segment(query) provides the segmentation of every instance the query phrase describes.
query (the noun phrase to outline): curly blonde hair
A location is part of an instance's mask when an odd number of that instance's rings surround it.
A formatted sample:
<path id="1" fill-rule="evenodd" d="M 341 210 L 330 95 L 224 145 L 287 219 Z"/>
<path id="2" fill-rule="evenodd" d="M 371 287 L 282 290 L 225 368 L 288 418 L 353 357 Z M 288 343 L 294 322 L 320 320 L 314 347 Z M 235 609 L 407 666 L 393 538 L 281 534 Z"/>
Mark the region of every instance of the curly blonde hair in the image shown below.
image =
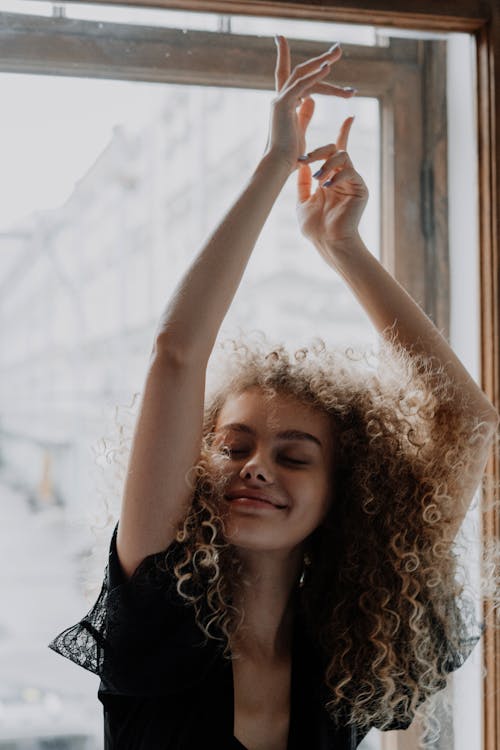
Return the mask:
<path id="1" fill-rule="evenodd" d="M 277 394 L 291 396 L 329 415 L 335 440 L 334 473 L 334 499 L 326 518 L 306 542 L 310 564 L 297 595 L 309 629 L 325 655 L 329 713 L 365 730 L 407 727 L 417 715 L 428 725 L 433 720 L 432 696 L 446 686 L 446 672 L 461 665 L 480 636 L 483 625 L 474 619 L 474 600 L 465 596 L 464 567 L 460 565 L 459 542 L 455 534 L 462 479 L 477 452 L 476 443 L 491 427 L 468 414 L 465 395 L 435 359 L 403 349 L 388 329 L 380 339 L 378 353 L 329 350 L 319 338 L 290 355 L 283 345 L 271 346 L 265 337 L 251 342 L 249 337 L 225 340 L 218 345 L 223 364 L 217 371 L 213 391 L 206 399 L 201 457 L 190 478 L 193 494 L 190 510 L 178 529 L 176 543 L 181 551 L 173 566 L 179 594 L 194 605 L 198 624 L 209 638 L 223 638 L 225 655 L 230 659 L 229 639 L 240 627 L 244 614 L 234 605 L 236 588 L 242 585 L 242 570 L 235 549 L 225 541 L 222 495 L 227 478 L 214 470 L 214 431 L 218 416 L 227 396 L 257 386 L 267 398 Z M 487 592 L 496 610 L 498 603 L 498 549 L 484 549 Z"/>

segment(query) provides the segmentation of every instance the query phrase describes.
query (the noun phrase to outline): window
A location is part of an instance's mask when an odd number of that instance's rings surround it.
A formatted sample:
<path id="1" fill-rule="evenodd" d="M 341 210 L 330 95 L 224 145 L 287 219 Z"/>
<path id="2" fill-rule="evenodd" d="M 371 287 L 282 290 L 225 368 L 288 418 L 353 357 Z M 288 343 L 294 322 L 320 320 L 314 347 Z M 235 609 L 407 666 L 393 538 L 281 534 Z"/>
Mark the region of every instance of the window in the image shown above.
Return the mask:
<path id="1" fill-rule="evenodd" d="M 474 63 L 475 39 L 448 26 L 404 31 L 386 26 L 376 14 L 372 24 L 334 23 L 316 7 L 314 20 L 255 16 L 77 3 L 0 2 L 0 21 L 10 32 L 0 60 L 0 89 L 5 103 L 13 95 L 17 106 L 5 107 L 5 168 L 11 187 L 0 209 L 0 283 L 2 288 L 0 374 L 3 379 L 0 444 L 2 490 L 14 514 L 17 542 L 35 550 L 41 536 L 52 550 L 44 577 L 51 584 L 43 592 L 32 579 L 30 605 L 46 615 L 41 629 L 13 638 L 19 629 L 14 614 L 4 624 L 4 642 L 16 655 L 10 670 L 6 656 L 2 665 L 10 681 L 8 705 L 20 704 L 28 717 L 39 707 L 40 733 L 74 702 L 74 729 L 96 747 L 101 728 L 94 683 L 67 663 L 55 663 L 45 644 L 62 623 L 78 620 L 94 596 L 84 588 L 85 558 L 94 542 L 87 525 L 103 509 L 93 450 L 105 433 L 115 404 L 126 404 L 141 387 L 157 318 L 189 260 L 232 201 L 265 147 L 275 58 L 274 31 L 289 36 L 294 63 L 324 51 L 325 44 L 340 39 L 345 54 L 335 68 L 336 81 L 358 86 L 358 97 L 348 102 L 319 96 L 308 143 L 330 143 L 344 115 L 356 114 L 349 149 L 371 192 L 360 230 L 369 248 L 390 269 L 451 341 L 472 373 L 497 371 L 491 359 L 477 360 L 480 326 L 478 223 L 485 220 L 476 211 Z M 292 344 L 304 343 L 312 330 L 331 344 L 374 344 L 374 331 L 358 303 L 293 226 L 295 186 L 291 177 L 267 221 L 221 334 L 230 335 L 238 326 L 263 330 Z M 469 674 L 468 706 L 475 718 L 465 746 L 459 711 L 439 750 L 480 747 L 480 662 Z M 372 733 L 363 742 L 362 750 L 417 749 L 412 733 Z M 59 614 L 49 592 L 65 592 L 65 612 Z M 495 325 L 483 310 L 483 336 Z M 21 568 L 12 579 L 13 591 L 25 574 Z M 4 546 L 7 561 L 15 555 L 13 547 Z M 28 658 L 36 642 L 36 668 Z M 59 175 L 50 190 L 48 176 Z M 102 565 L 94 571 L 98 586 Z M 72 688 L 59 692 L 60 683 Z"/>

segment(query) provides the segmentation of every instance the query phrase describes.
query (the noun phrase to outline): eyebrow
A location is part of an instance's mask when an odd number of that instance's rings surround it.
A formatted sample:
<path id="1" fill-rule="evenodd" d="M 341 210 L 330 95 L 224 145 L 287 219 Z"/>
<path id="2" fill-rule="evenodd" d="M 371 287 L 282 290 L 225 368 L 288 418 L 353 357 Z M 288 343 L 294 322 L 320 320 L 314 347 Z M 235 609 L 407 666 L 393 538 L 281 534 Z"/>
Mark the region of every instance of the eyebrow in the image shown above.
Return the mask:
<path id="1" fill-rule="evenodd" d="M 300 430 L 292 429 L 282 431 L 276 434 L 276 437 L 282 439 L 308 441 L 312 442 L 322 448 L 322 444 L 318 438 L 311 434 Z M 247 425 L 242 423 L 230 423 L 220 427 L 218 431 L 226 430 L 230 429 L 250 434 L 255 436 L 255 431 Z"/>

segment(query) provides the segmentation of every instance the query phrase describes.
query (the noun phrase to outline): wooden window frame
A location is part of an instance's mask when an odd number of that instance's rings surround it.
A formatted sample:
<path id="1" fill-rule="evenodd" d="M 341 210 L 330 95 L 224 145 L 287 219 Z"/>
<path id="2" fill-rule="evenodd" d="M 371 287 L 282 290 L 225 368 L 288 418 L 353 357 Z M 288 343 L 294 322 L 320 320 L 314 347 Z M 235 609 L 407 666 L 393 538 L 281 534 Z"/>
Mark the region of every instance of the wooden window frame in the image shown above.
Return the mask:
<path id="1" fill-rule="evenodd" d="M 246 0 L 85 0 L 96 4 L 121 5 L 314 20 L 435 31 L 468 33 L 475 36 L 477 52 L 477 89 L 478 117 L 477 148 L 479 183 L 480 306 L 481 386 L 496 407 L 500 409 L 499 260 L 500 214 L 498 207 L 500 192 L 500 102 L 500 96 L 495 96 L 500 75 L 500 5 L 494 0 L 398 0 L 396 9 L 392 0 Z M 485 602 L 484 665 L 487 671 L 484 683 L 484 750 L 497 750 L 500 746 L 500 632 L 493 627 L 491 617 L 486 617 L 489 602 Z M 447 300 L 441 310 L 436 306 L 431 310 L 435 296 L 427 285 L 416 291 L 405 267 L 398 267 L 398 257 L 386 236 L 387 264 L 432 317 L 438 326 L 446 332 Z M 485 544 L 500 540 L 500 514 L 495 507 L 485 514 L 483 533 Z M 258 80 L 244 58 L 237 84 L 242 86 L 241 77 L 250 76 L 248 83 L 252 88 L 269 88 L 265 80 Z M 500 481 L 500 457 L 492 451 L 487 468 L 494 475 L 496 482 Z M 446 241 L 438 233 L 444 231 L 442 226 L 432 240 L 431 252 L 446 246 Z M 5 43 L 10 37 L 0 31 L 2 42 L 0 56 L 0 69 L 6 70 Z M 383 137 L 397 136 L 397 127 L 383 120 Z M 427 67 L 428 81 L 434 81 L 432 59 Z M 214 79 L 202 81 L 204 71 L 200 63 L 199 82 L 215 84 Z M 19 53 L 16 71 L 21 72 L 23 58 Z M 436 208 L 440 197 L 432 194 L 429 198 Z M 386 211 L 394 211 L 396 195 L 388 205 Z M 446 269 L 438 262 L 438 266 L 446 281 Z M 314 49 L 315 43 L 307 43 L 307 54 Z M 394 164 L 383 162 L 383 169 L 390 170 Z M 430 247 L 428 241 L 423 250 L 424 258 Z M 33 72 L 28 60 L 25 72 Z M 485 502 L 493 499 L 486 491 Z M 400 750 L 404 746 L 398 742 L 396 746 Z M 86 49 L 80 49 L 84 59 Z M 29 49 L 22 52 L 29 57 Z M 222 85 L 227 85 L 227 74 Z M 239 54 L 245 56 L 244 47 Z M 415 275 L 422 280 L 421 272 Z"/>
<path id="2" fill-rule="evenodd" d="M 376 98 L 380 104 L 381 162 L 381 260 L 418 302 L 445 335 L 449 333 L 449 278 L 446 204 L 447 188 L 446 143 L 446 50 L 444 42 L 391 38 L 385 47 L 343 43 L 343 57 L 335 66 L 335 80 L 341 84 L 356 81 L 358 95 Z M 0 13 L 0 71 L 170 83 L 274 90 L 275 47 L 271 37 L 152 27 L 112 22 L 101 23 L 58 17 L 52 18 Z M 324 52 L 324 42 L 293 39 L 294 64 Z M 411 253 L 396 252 L 396 248 L 411 248 Z"/>

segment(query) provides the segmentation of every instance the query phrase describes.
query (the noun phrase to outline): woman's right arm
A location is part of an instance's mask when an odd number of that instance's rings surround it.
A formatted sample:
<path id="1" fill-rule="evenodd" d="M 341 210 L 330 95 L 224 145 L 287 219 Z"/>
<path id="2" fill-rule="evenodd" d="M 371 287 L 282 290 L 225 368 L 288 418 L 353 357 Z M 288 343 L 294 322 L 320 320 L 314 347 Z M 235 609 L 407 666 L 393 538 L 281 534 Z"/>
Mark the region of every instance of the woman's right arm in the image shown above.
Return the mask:
<path id="1" fill-rule="evenodd" d="M 206 367 L 221 324 L 237 289 L 255 243 L 274 202 L 290 173 L 290 169 L 283 160 L 269 153 L 263 157 L 242 193 L 181 280 L 160 320 L 156 335 L 133 438 L 124 489 L 117 538 L 117 551 L 124 573 L 129 577 L 144 557 L 167 547 L 174 538 L 177 525 L 186 516 L 193 491 L 186 481 L 186 475 L 198 460 L 201 446 Z"/>
<path id="2" fill-rule="evenodd" d="M 186 272 L 160 319 L 134 433 L 125 484 L 117 536 L 117 551 L 124 573 L 129 577 L 145 557 L 166 548 L 174 540 L 176 529 L 187 513 L 193 492 L 186 477 L 199 458 L 201 446 L 206 367 L 220 327 L 236 292 L 254 246 L 273 205 L 288 177 L 296 169 L 298 156 L 304 152 L 306 128 L 314 106 L 311 98 L 303 101 L 298 116 L 296 111 L 299 100 L 316 90 L 341 96 L 339 87 L 320 82 L 341 54 L 339 47 L 296 67 L 291 74 L 288 49 L 282 37 L 279 45 L 276 72 L 278 95 L 273 102 L 270 132 L 266 151 L 240 195 Z"/>

